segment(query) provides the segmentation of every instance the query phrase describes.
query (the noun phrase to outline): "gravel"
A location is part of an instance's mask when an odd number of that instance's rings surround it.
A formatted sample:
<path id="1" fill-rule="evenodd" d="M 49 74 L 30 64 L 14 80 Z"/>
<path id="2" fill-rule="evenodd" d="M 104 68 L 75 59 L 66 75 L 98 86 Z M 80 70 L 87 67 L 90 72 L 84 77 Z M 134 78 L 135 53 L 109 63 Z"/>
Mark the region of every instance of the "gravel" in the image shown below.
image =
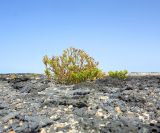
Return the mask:
<path id="1" fill-rule="evenodd" d="M 109 77 L 90 82 L 86 82 L 74 85 L 62 85 L 56 84 L 47 80 L 44 75 L 38 74 L 13 74 L 0 74 L 0 133 L 46 133 L 131 133 L 160 133 L 160 73 L 130 73 L 127 79 L 123 81 Z"/>

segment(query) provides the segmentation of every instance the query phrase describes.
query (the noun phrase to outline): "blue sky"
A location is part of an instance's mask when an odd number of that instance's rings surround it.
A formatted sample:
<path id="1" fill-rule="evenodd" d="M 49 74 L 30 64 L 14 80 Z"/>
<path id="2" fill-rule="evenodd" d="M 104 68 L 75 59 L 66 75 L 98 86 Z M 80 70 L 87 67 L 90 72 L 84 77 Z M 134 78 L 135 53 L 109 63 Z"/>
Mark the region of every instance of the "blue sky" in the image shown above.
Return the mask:
<path id="1" fill-rule="evenodd" d="M 44 67 L 42 61 L 42 57 L 46 54 L 50 56 L 55 55 L 60 55 L 65 48 L 72 47 L 84 49 L 87 53 L 100 63 L 99 67 L 105 71 L 127 69 L 131 72 L 160 72 L 160 0 L 1 0 L 0 5 L 0 73 L 11 73 L 32 72 L 43 73 Z"/>

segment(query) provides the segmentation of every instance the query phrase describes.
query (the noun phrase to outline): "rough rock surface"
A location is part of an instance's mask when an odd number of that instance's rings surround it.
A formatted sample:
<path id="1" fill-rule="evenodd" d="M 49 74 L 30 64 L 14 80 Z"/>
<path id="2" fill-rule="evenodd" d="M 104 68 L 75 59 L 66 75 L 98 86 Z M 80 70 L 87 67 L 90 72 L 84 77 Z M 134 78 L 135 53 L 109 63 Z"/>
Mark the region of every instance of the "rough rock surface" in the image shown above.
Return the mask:
<path id="1" fill-rule="evenodd" d="M 127 133 L 160 133 L 160 74 L 155 74 L 135 74 L 131 75 L 124 81 L 107 77 L 103 79 L 91 82 L 87 82 L 74 85 L 60 85 L 47 81 L 43 75 L 23 74 L 15 74 L 14 76 L 10 74 L 0 75 L 0 133 L 57 133 Z"/>

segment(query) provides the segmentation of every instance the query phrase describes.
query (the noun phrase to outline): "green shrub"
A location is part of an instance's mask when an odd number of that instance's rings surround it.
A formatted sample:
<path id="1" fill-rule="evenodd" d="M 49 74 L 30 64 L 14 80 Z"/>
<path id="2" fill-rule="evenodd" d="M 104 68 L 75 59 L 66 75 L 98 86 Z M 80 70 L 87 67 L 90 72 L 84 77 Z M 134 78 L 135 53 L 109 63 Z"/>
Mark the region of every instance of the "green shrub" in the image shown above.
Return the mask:
<path id="1" fill-rule="evenodd" d="M 30 76 L 31 78 L 36 79 L 38 76 L 38 74 L 34 73 L 33 72 Z"/>
<path id="2" fill-rule="evenodd" d="M 113 78 L 117 78 L 123 80 L 125 80 L 127 77 L 128 71 L 126 70 L 122 70 L 120 71 L 110 71 L 108 72 L 109 76 Z"/>
<path id="3" fill-rule="evenodd" d="M 87 53 L 80 49 L 76 49 L 71 47 L 63 51 L 63 54 L 60 56 L 53 56 L 52 58 L 48 58 L 48 56 L 44 56 L 43 58 L 43 62 L 45 65 L 46 66 L 45 73 L 49 79 L 50 79 L 54 78 L 58 83 L 67 84 L 73 84 L 82 82 L 88 80 L 92 80 L 103 77 L 104 75 L 101 70 L 97 68 L 98 64 L 98 62 L 95 62 L 95 60 L 87 54 Z"/>
<path id="4" fill-rule="evenodd" d="M 18 77 L 14 74 L 11 74 L 10 77 L 13 81 L 14 80 Z"/>

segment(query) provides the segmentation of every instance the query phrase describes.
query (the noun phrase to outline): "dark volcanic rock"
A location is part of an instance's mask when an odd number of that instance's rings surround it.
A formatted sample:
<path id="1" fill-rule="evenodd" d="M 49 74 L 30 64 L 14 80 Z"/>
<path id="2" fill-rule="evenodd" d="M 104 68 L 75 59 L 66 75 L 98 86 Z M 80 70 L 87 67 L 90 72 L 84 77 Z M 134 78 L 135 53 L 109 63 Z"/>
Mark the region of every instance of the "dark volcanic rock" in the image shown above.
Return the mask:
<path id="1" fill-rule="evenodd" d="M 49 88 L 48 82 L 43 81 L 39 80 L 27 81 L 26 82 L 18 80 L 20 81 L 17 82 L 13 81 L 12 84 L 14 85 L 12 85 L 14 89 L 18 90 L 22 93 L 28 93 L 33 92 L 31 93 L 39 92 L 45 90 L 48 86 Z"/>
<path id="2" fill-rule="evenodd" d="M 131 132 L 136 133 L 149 133 L 153 132 L 158 133 L 160 132 L 160 74 L 156 74 L 152 73 L 147 75 L 140 74 L 131 75 L 124 81 L 108 77 L 92 82 L 87 82 L 74 85 L 59 85 L 49 81 L 42 75 L 24 74 L 16 74 L 12 76 L 12 74 L 0 75 L 0 133 L 7 133 L 11 131 L 18 133 L 55 133 L 61 131 L 61 133 L 110 133 L 127 133 Z"/>

